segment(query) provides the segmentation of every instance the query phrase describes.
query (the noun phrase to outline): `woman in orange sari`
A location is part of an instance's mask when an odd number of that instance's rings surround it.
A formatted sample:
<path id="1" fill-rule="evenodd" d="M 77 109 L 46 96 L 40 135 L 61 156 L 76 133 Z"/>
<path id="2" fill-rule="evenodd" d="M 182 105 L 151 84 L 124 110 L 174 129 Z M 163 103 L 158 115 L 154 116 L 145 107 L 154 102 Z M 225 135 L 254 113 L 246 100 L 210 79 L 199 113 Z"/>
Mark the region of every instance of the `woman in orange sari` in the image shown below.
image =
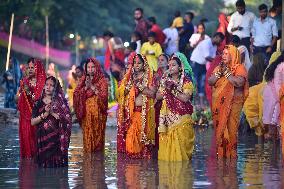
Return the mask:
<path id="1" fill-rule="evenodd" d="M 119 105 L 118 118 L 118 128 L 124 128 L 125 134 L 125 142 L 126 152 L 130 157 L 135 158 L 151 158 L 152 154 L 152 148 L 155 143 L 155 126 L 156 128 L 155 120 L 154 101 L 156 90 L 153 84 L 153 74 L 149 67 L 145 56 L 138 54 L 133 57 L 133 63 L 125 75 L 122 81 L 118 91 L 118 101 Z"/>
<path id="2" fill-rule="evenodd" d="M 78 120 L 83 131 L 83 139 L 84 151 L 88 153 L 98 151 L 104 150 L 105 136 L 105 130 L 107 117 L 108 97 L 108 85 L 100 66 L 99 62 L 93 58 L 89 58 L 85 63 L 85 73 L 81 80 L 80 84 L 76 87 L 73 98 L 74 98 L 73 102 L 74 110 L 76 114 Z"/>
<path id="3" fill-rule="evenodd" d="M 20 87 L 18 95 L 19 95 L 18 104 L 18 109 L 20 113 L 19 120 L 19 128 L 20 150 L 20 158 L 33 158 L 36 154 L 36 131 L 35 127 L 31 126 L 32 110 L 36 101 L 40 98 L 43 88 L 44 88 L 46 76 L 44 68 L 40 60 L 34 58 L 30 58 L 27 63 L 27 74 L 20 82 Z"/>
<path id="4" fill-rule="evenodd" d="M 240 114 L 245 100 L 248 94 L 248 89 L 247 72 L 245 66 L 241 62 L 240 55 L 236 47 L 229 45 L 224 48 L 222 57 L 222 61 L 219 66 L 216 67 L 211 76 L 208 80 L 209 85 L 213 86 L 212 101 L 212 110 L 213 122 L 215 130 L 216 143 L 217 147 L 217 153 L 218 157 L 237 158 L 237 136 L 240 118 Z"/>

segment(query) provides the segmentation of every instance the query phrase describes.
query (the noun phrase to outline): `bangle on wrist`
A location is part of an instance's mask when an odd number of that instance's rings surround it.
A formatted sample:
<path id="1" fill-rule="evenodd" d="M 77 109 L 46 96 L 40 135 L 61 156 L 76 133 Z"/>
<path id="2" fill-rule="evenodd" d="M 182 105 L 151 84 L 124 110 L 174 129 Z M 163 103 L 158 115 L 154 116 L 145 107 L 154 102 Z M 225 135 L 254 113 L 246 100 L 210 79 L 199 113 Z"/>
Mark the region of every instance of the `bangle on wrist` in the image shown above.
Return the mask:
<path id="1" fill-rule="evenodd" d="M 215 77 L 219 79 L 221 78 L 221 76 L 220 72 L 216 72 L 215 74 L 214 72 Z"/>
<path id="2" fill-rule="evenodd" d="M 229 72 L 224 76 L 227 78 L 229 78 L 231 76 L 231 72 Z"/>

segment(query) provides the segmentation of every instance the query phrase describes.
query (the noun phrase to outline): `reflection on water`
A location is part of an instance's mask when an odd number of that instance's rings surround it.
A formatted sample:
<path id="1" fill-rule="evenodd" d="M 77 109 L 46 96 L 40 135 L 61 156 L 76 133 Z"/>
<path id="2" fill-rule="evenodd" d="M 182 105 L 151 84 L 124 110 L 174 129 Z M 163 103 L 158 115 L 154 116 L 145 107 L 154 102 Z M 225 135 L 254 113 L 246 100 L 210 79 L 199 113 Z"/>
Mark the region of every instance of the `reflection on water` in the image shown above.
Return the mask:
<path id="1" fill-rule="evenodd" d="M 106 138 L 105 153 L 83 154 L 82 143 L 83 145 L 81 130 L 76 124 L 72 131 L 71 142 L 69 152 L 69 166 L 65 168 L 47 169 L 38 168 L 31 160 L 19 160 L 18 130 L 16 126 L 0 126 L 0 188 L 21 188 L 25 189 L 44 188 L 58 188 L 62 189 L 73 188 L 101 189 L 110 188 L 124 188 L 147 189 L 155 188 L 168 189 L 209 188 L 283 188 L 283 172 L 280 153 L 280 146 L 269 143 L 262 144 L 258 144 L 255 136 L 251 135 L 242 135 L 239 139 L 237 160 L 217 160 L 215 154 L 215 147 L 211 128 L 196 129 L 196 140 L 194 156 L 191 162 L 183 162 L 175 163 L 152 160 L 135 160 L 126 158 L 125 155 L 116 153 L 116 128 L 108 128 L 106 131 Z"/>

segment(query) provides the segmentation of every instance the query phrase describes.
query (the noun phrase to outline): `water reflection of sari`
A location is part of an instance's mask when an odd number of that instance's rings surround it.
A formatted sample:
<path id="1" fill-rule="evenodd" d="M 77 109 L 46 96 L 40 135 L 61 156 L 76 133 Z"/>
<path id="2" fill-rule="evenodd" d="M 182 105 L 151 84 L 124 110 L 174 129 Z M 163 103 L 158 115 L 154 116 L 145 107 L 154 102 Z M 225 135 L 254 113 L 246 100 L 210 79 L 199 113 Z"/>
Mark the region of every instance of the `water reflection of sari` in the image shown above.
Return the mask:
<path id="1" fill-rule="evenodd" d="M 164 189 L 186 189 L 193 188 L 194 177 L 192 168 L 191 164 L 187 161 L 183 162 L 168 162 L 160 161 L 158 162 L 159 170 L 159 187 L 157 188 Z"/>
<path id="2" fill-rule="evenodd" d="M 52 188 L 69 189 L 68 176 L 68 168 L 66 167 L 62 168 L 50 169 L 46 169 L 38 168 L 34 163 L 32 160 L 23 159 L 20 161 L 19 168 L 19 188 L 22 189 L 46 188 Z"/>
<path id="3" fill-rule="evenodd" d="M 216 141 L 218 157 L 237 158 L 237 136 L 241 111 L 245 100 L 248 94 L 248 90 L 247 73 L 246 68 L 241 64 L 240 59 L 240 55 L 236 47 L 229 45 L 228 50 L 231 56 L 232 60 L 228 66 L 233 76 L 237 76 L 245 78 L 245 83 L 243 87 L 243 94 L 235 95 L 235 88 L 233 84 L 229 80 L 223 76 L 216 82 L 213 88 L 212 103 L 212 112 L 214 128 L 215 128 Z M 219 65 L 214 71 L 214 73 L 219 69 Z"/>
<path id="4" fill-rule="evenodd" d="M 52 79 L 55 84 L 54 92 L 51 105 L 52 110 L 51 111 L 59 115 L 59 120 L 55 119 L 51 114 L 44 120 L 36 126 L 37 134 L 36 136 L 37 140 L 37 163 L 42 167 L 58 167 L 67 166 L 68 162 L 68 149 L 70 140 L 72 121 L 70 110 L 59 82 L 56 78 L 50 77 L 46 79 Z M 44 91 L 42 97 L 36 102 L 32 113 L 32 117 L 35 118 L 39 116 L 45 112 L 45 107 L 46 105 L 43 101 L 44 95 Z"/>
<path id="5" fill-rule="evenodd" d="M 17 94 L 19 86 L 20 86 L 20 80 L 22 76 L 19 63 L 16 58 L 13 58 L 9 61 L 11 61 L 11 64 L 9 68 L 4 74 L 2 83 L 4 84 L 5 94 L 5 98 L 4 107 L 7 108 L 11 108 L 16 109 L 15 96 Z"/>
<path id="6" fill-rule="evenodd" d="M 97 96 L 92 89 L 85 89 L 85 84 L 87 71 L 86 68 L 87 64 L 85 64 L 85 74 L 81 80 L 81 83 L 76 87 L 73 98 L 74 98 L 74 109 L 83 131 L 83 138 L 84 148 L 85 152 L 91 152 L 104 150 L 105 136 L 105 130 L 107 117 L 108 97 L 108 85 L 100 66 L 99 62 L 96 59 L 92 58 L 87 60 L 87 62 L 93 62 L 95 66 L 95 71 L 93 80 L 91 81 L 93 85 L 95 85 L 98 92 Z"/>
<path id="7" fill-rule="evenodd" d="M 118 93 L 118 100 L 119 106 L 117 122 L 118 126 L 118 129 L 123 129 L 124 131 L 125 143 L 126 151 L 128 155 L 134 158 L 150 158 L 152 152 L 151 148 L 155 143 L 155 123 L 154 100 L 146 95 L 142 95 L 143 101 L 143 105 L 140 107 L 136 107 L 135 104 L 136 94 L 138 89 L 134 84 L 134 68 L 130 66 L 130 68 L 124 77 L 119 88 Z M 142 78 L 141 84 L 145 87 L 152 87 L 153 83 L 153 76 L 152 72 L 149 68 L 146 58 L 144 56 L 136 55 L 133 60 L 138 60 L 140 56 L 143 58 L 145 74 L 145 77 Z M 131 91 L 126 95 L 124 93 L 127 88 Z"/>
<path id="8" fill-rule="evenodd" d="M 32 109 L 34 105 L 35 101 L 39 99 L 43 89 L 45 82 L 46 76 L 45 71 L 42 64 L 40 60 L 35 59 L 34 61 L 36 80 L 37 81 L 35 86 L 31 85 L 30 83 L 30 79 L 27 77 L 23 78 L 20 82 L 19 96 L 18 107 L 20 113 L 19 122 L 19 127 L 20 149 L 20 156 L 24 158 L 26 157 L 30 158 L 34 156 L 36 153 L 36 134 L 35 127 L 31 126 L 31 123 Z"/>

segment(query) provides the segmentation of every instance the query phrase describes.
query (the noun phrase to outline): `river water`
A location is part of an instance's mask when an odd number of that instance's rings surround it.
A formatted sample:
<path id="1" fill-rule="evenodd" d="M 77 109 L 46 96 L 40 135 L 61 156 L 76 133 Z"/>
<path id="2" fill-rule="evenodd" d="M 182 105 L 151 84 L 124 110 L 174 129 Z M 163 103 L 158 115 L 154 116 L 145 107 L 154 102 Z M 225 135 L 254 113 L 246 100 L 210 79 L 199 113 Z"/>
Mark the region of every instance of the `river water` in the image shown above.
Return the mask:
<path id="1" fill-rule="evenodd" d="M 73 125 L 69 155 L 69 166 L 65 168 L 43 169 L 37 168 L 31 160 L 19 160 L 19 146 L 18 125 L 4 125 L 0 127 L 0 188 L 22 188 L 26 189 L 43 188 L 58 188 L 62 189 L 71 188 L 95 188 L 99 189 L 110 188 L 123 188 L 146 189 L 156 188 L 167 189 L 210 188 L 265 188 L 274 189 L 283 188 L 284 179 L 279 145 L 272 145 L 272 143 L 259 144 L 255 136 L 251 134 L 239 136 L 238 151 L 238 160 L 217 160 L 214 156 L 214 150 L 211 145 L 212 141 L 212 128 L 195 128 L 196 136 L 195 149 L 192 161 L 175 163 L 160 162 L 156 160 L 131 160 L 127 159 L 121 154 L 117 155 L 116 150 L 116 127 L 108 127 L 106 131 L 106 138 L 105 153 L 87 154 L 83 154 L 82 143 L 83 143 L 81 130 L 78 125 Z"/>

